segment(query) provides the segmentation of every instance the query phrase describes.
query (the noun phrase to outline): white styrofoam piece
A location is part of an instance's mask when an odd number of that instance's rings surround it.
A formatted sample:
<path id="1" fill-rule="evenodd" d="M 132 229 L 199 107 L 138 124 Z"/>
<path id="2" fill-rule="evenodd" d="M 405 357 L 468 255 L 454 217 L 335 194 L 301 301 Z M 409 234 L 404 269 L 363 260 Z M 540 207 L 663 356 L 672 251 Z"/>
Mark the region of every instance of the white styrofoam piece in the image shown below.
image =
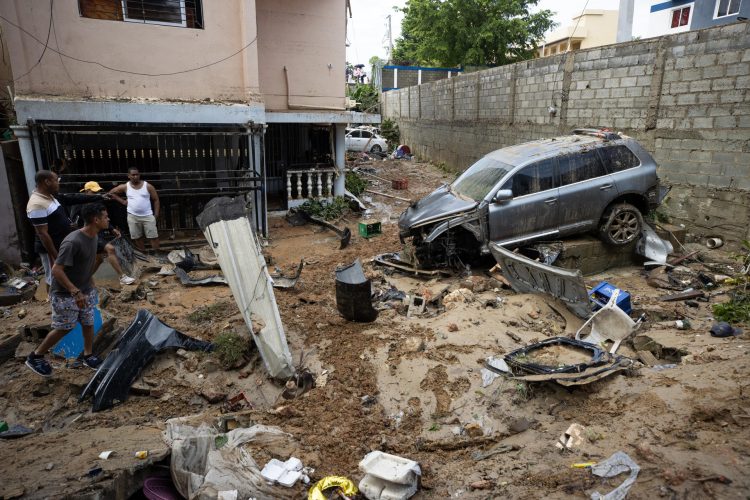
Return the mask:
<path id="1" fill-rule="evenodd" d="M 287 471 L 302 471 L 303 467 L 302 461 L 295 457 L 291 457 L 283 463 L 285 467 Z"/>
<path id="2" fill-rule="evenodd" d="M 281 485 L 287 487 L 291 487 L 300 479 L 302 475 L 302 471 L 293 471 L 285 470 L 283 474 L 282 474 L 277 481 Z"/>
<path id="3" fill-rule="evenodd" d="M 412 460 L 378 451 L 372 451 L 366 455 L 360 463 L 359 468 L 366 473 L 393 483 L 404 484 L 408 484 L 416 482 L 416 477 L 422 474 L 418 463 Z"/>
<path id="4" fill-rule="evenodd" d="M 217 500 L 237 500 L 238 498 L 238 491 L 236 490 L 228 490 L 224 491 L 219 491 L 217 496 Z"/>
<path id="5" fill-rule="evenodd" d="M 261 472 L 262 477 L 268 481 L 273 482 L 278 481 L 281 476 L 287 472 L 284 462 L 282 462 L 276 459 L 271 459 L 264 467 Z"/>
<path id="6" fill-rule="evenodd" d="M 416 493 L 418 486 L 416 480 L 411 484 L 404 485 L 395 483 L 367 474 L 363 477 L 358 486 L 361 493 L 369 500 L 406 500 Z"/>

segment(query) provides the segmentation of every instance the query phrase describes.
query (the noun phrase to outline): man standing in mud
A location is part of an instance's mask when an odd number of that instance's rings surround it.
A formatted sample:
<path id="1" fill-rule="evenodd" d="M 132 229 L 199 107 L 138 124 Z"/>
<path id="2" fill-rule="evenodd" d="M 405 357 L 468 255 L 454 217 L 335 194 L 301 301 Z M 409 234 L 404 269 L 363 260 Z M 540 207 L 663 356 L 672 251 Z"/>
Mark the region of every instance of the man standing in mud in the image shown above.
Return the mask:
<path id="1" fill-rule="evenodd" d="M 156 189 L 150 184 L 142 180 L 138 168 L 131 166 L 128 170 L 128 182 L 118 186 L 109 191 L 109 195 L 117 195 L 126 194 L 127 220 L 130 235 L 139 251 L 145 251 L 144 237 L 148 239 L 154 251 L 159 251 L 159 243 L 157 225 L 157 221 L 160 211 L 160 201 Z"/>
<path id="2" fill-rule="evenodd" d="M 85 222 L 84 227 L 69 234 L 62 242 L 52 269 L 51 303 L 52 309 L 52 329 L 38 347 L 28 355 L 25 363 L 32 371 L 44 377 L 50 377 L 53 369 L 44 357 L 48 350 L 72 330 L 77 322 L 81 322 L 84 344 L 83 365 L 96 370 L 102 362 L 93 354 L 94 318 L 94 310 L 97 300 L 96 291 L 93 285 L 92 278 L 97 251 L 98 233 L 109 227 L 109 217 L 104 206 L 98 202 L 84 206 L 81 214 Z"/>

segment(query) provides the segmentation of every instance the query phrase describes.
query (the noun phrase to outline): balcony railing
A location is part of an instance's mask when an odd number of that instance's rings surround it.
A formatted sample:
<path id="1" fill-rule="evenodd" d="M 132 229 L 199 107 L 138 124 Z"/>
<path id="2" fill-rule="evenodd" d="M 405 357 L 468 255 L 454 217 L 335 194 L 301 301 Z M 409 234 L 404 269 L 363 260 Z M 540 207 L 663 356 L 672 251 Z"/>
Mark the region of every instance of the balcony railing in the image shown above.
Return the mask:
<path id="1" fill-rule="evenodd" d="M 332 199 L 333 195 L 333 184 L 338 172 L 336 168 L 320 168 L 301 170 L 287 170 L 286 175 L 287 199 L 289 209 L 298 206 L 310 199 Z"/>

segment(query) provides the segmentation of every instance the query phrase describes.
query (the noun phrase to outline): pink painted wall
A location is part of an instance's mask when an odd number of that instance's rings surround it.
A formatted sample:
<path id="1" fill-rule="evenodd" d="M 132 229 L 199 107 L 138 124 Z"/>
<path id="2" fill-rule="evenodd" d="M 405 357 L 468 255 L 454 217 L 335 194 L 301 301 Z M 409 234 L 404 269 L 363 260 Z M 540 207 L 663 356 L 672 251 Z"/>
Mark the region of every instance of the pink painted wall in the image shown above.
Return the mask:
<path id="1" fill-rule="evenodd" d="M 198 67 L 229 56 L 256 38 L 255 0 L 203 0 L 205 30 L 85 18 L 79 16 L 77 0 L 57 0 L 54 4 L 54 25 L 49 44 L 52 48 L 79 59 L 98 62 L 111 67 L 139 73 L 169 73 Z M 257 41 L 239 54 L 209 68 L 171 76 L 145 76 L 113 71 L 94 64 L 79 62 L 63 57 L 48 49 L 39 65 L 28 75 L 15 82 L 16 95 L 49 95 L 77 98 L 144 98 L 248 102 L 259 100 L 258 55 Z M 29 70 L 40 58 L 47 35 L 50 17 L 50 2 L 46 0 L 0 0 L 0 14 L 34 35 L 41 43 L 0 19 L 4 39 L 9 47 L 14 76 L 18 78 Z"/>
<path id="2" fill-rule="evenodd" d="M 289 82 L 289 100 L 292 109 L 319 108 L 343 109 L 345 97 L 345 76 L 346 0 L 256 0 L 259 41 L 259 63 L 260 87 L 267 110 L 289 110 L 287 103 L 287 88 L 283 67 L 287 67 Z"/>

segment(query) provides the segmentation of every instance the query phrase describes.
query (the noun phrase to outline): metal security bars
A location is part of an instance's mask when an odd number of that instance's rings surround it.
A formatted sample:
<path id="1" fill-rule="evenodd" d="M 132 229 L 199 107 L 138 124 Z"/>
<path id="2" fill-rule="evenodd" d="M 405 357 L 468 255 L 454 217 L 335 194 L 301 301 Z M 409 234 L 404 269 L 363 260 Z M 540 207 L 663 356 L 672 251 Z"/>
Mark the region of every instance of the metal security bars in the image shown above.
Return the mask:
<path id="1" fill-rule="evenodd" d="M 79 12 L 82 17 L 98 19 L 112 20 L 192 28 L 203 28 L 203 14 L 201 0 L 78 0 Z"/>
<path id="2" fill-rule="evenodd" d="M 174 125 L 150 126 L 135 124 L 55 124 L 47 122 L 33 126 L 43 164 L 38 168 L 53 168 L 56 164 L 61 178 L 61 192 L 78 192 L 86 181 L 97 181 L 106 192 L 116 185 L 127 181 L 128 168 L 137 166 L 143 179 L 152 184 L 159 194 L 162 210 L 158 223 L 160 230 L 170 232 L 198 230 L 195 218 L 211 198 L 218 196 L 236 196 L 251 193 L 255 203 L 255 227 L 266 233 L 261 141 L 262 131 L 248 127 L 218 126 L 191 127 Z M 108 204 L 114 224 L 126 229 L 124 207 L 113 202 Z"/>

